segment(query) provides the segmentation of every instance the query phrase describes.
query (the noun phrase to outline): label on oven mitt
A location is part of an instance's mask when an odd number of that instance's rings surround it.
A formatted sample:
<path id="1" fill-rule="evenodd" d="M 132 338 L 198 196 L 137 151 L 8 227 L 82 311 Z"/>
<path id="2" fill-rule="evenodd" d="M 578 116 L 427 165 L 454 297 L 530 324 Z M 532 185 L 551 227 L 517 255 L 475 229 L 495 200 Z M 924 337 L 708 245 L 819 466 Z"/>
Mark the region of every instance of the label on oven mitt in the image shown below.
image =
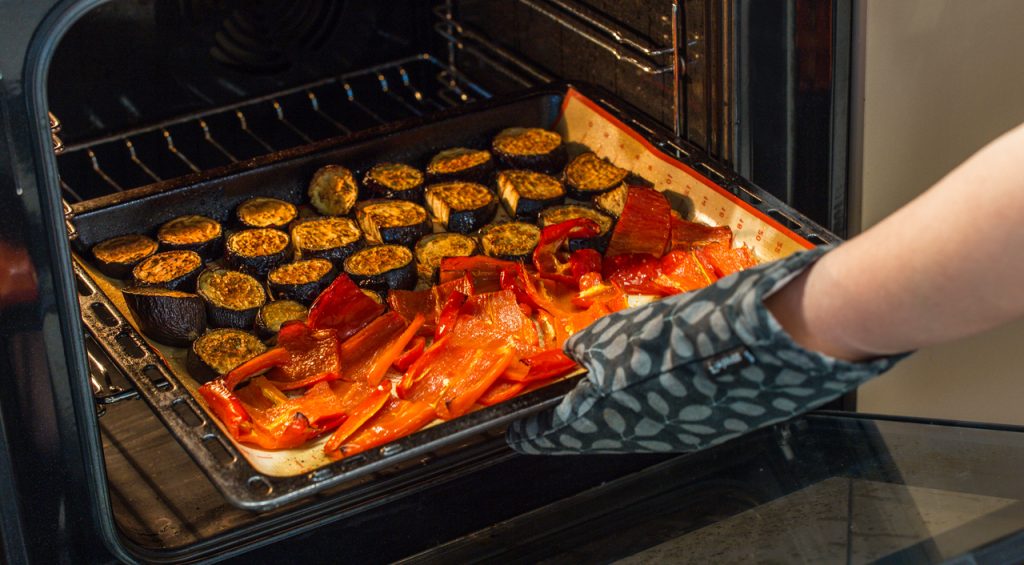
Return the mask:
<path id="1" fill-rule="evenodd" d="M 513 423 L 506 436 L 511 446 L 522 453 L 541 454 L 695 451 L 796 416 L 831 401 L 893 366 L 904 354 L 854 364 L 804 349 L 793 341 L 763 305 L 763 299 L 789 281 L 828 250 L 817 248 L 726 277 L 709 287 L 606 316 L 567 340 L 565 351 L 589 371 L 585 378 L 554 408 Z"/>

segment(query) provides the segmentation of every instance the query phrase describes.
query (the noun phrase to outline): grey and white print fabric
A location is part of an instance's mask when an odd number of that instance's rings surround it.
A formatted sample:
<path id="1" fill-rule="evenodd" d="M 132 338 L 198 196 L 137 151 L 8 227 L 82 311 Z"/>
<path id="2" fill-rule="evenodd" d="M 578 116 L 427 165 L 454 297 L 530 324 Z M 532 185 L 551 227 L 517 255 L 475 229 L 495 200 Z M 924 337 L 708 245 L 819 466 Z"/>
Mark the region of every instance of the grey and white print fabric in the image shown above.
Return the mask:
<path id="1" fill-rule="evenodd" d="M 588 375 L 554 408 L 513 423 L 508 432 L 509 445 L 522 453 L 541 454 L 695 451 L 796 416 L 836 398 L 891 367 L 906 354 L 853 364 L 806 350 L 792 341 L 763 305 L 763 299 L 819 258 L 828 248 L 817 248 L 726 277 L 709 287 L 606 316 L 567 340 L 565 351 L 588 370 Z"/>

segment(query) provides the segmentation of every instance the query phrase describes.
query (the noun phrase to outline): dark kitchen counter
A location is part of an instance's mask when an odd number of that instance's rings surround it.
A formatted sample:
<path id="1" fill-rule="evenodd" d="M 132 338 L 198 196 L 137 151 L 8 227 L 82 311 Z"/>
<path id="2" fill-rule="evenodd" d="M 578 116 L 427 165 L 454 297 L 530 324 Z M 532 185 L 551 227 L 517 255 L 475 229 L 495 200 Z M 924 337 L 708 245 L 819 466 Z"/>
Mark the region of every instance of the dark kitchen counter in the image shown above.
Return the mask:
<path id="1" fill-rule="evenodd" d="M 741 438 L 706 452 L 676 457 L 412 556 L 410 562 L 599 562 L 788 563 L 941 562 L 955 559 L 959 563 L 1020 563 L 1024 559 L 1024 428 L 984 427 L 956 423 L 885 419 L 830 413 L 820 413 Z"/>

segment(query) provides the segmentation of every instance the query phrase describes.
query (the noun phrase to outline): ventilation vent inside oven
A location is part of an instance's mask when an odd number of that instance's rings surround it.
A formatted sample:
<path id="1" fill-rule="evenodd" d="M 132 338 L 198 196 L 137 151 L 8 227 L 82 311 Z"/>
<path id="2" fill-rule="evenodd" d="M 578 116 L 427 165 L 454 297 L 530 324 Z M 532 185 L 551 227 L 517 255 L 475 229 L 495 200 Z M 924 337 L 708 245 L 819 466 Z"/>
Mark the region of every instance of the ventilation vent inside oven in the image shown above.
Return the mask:
<path id="1" fill-rule="evenodd" d="M 215 61 L 236 71 L 254 74 L 274 74 L 288 71 L 306 55 L 323 47 L 336 30 L 341 20 L 342 3 L 331 0 L 295 0 L 288 2 L 272 2 L 266 1 L 236 2 L 225 15 L 220 4 L 199 0 L 192 0 L 187 13 L 190 20 L 199 25 L 210 20 L 211 15 L 220 16 L 218 28 L 212 30 L 210 53 Z"/>

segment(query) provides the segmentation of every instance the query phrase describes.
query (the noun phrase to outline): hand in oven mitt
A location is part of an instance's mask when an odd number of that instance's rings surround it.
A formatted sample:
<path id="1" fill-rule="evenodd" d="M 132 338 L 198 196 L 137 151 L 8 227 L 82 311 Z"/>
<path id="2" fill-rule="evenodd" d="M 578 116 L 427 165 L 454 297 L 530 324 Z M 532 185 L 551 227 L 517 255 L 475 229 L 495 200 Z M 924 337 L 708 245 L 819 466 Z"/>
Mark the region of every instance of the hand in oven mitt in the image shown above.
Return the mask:
<path id="1" fill-rule="evenodd" d="M 796 416 L 831 401 L 892 366 L 905 355 L 886 357 L 862 363 L 851 363 L 806 350 L 793 341 L 764 306 L 763 299 L 792 279 L 828 250 L 822 247 L 725 277 L 712 286 L 606 316 L 567 340 L 565 352 L 588 370 L 588 375 L 553 409 L 513 423 L 507 435 L 511 446 L 522 453 L 541 454 L 695 451 Z"/>

